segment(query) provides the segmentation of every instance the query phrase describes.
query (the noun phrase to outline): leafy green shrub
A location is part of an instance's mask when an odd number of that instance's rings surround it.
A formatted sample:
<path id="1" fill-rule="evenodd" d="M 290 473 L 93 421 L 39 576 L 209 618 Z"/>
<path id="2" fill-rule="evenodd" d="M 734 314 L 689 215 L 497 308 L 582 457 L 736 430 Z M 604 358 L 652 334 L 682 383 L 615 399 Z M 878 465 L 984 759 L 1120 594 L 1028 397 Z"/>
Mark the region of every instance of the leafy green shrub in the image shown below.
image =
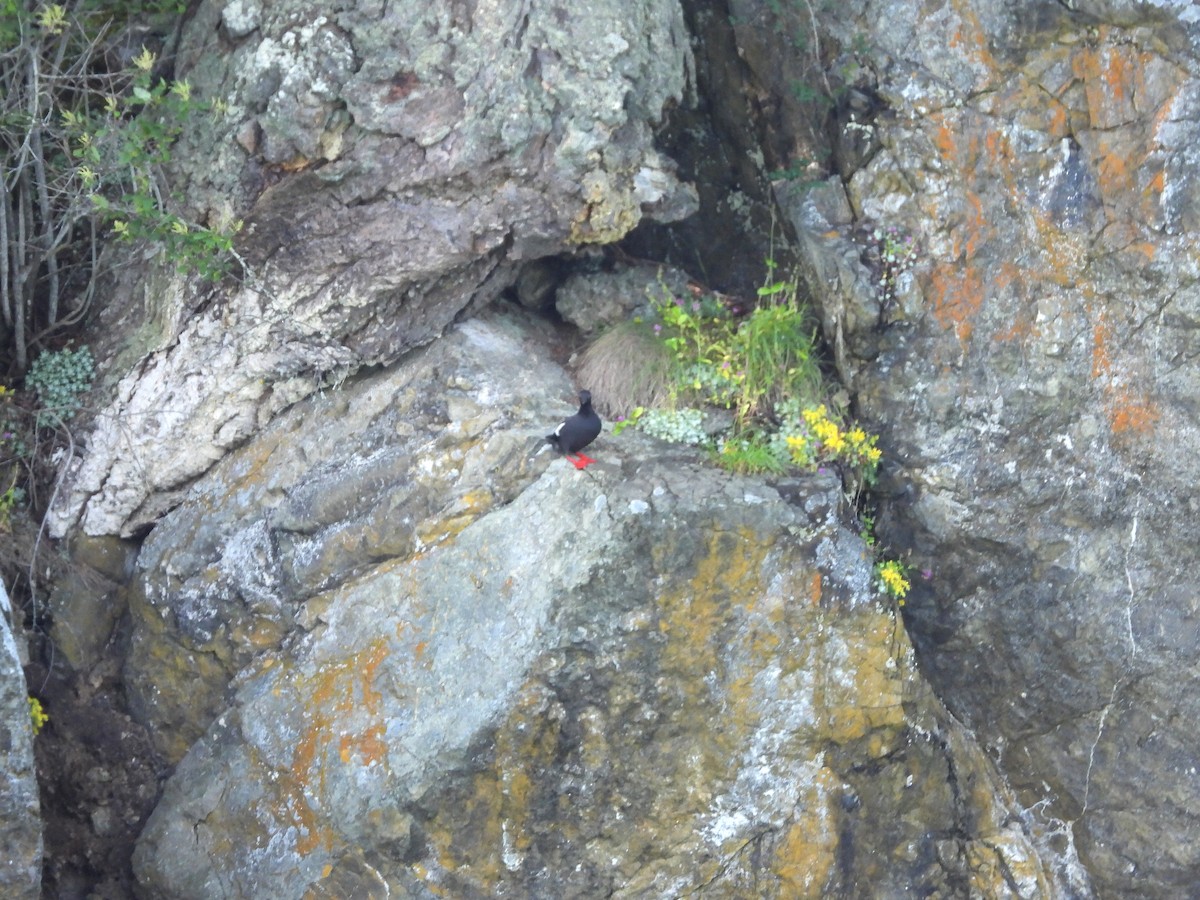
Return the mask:
<path id="1" fill-rule="evenodd" d="M 13 0 L 0 0 L 0 166 L 5 183 L 0 195 L 0 253 L 6 254 L 0 269 L 0 339 L 10 345 L 17 373 L 26 371 L 32 341 L 80 322 L 94 295 L 98 242 L 106 226 L 120 240 L 146 240 L 185 272 L 216 278 L 229 267 L 236 221 L 213 230 L 186 221 L 171 211 L 171 192 L 163 171 L 182 123 L 210 109 L 194 99 L 187 81 L 164 81 L 155 75 L 156 56 L 144 48 L 127 69 L 112 65 L 122 54 L 121 44 L 145 29 L 148 17 L 177 9 L 175 0 L 85 0 L 68 6 L 52 3 L 38 6 Z"/>
<path id="2" fill-rule="evenodd" d="M 95 372 L 94 362 L 90 350 L 86 345 L 75 350 L 67 348 L 57 351 L 46 351 L 40 354 L 31 366 L 26 378 L 27 387 L 37 392 L 43 410 L 65 423 L 79 409 L 81 396 L 90 390 Z"/>
<path id="3" fill-rule="evenodd" d="M 772 443 L 757 435 L 752 435 L 747 437 L 737 438 L 729 438 L 720 442 L 717 457 L 718 463 L 727 470 L 743 474 L 779 474 L 786 470 L 787 462 L 785 458 Z"/>
<path id="4" fill-rule="evenodd" d="M 15 406 L 15 392 L 6 386 L 0 385 L 0 464 L 28 456 L 28 448 L 24 438 L 23 430 L 19 424 L 25 412 Z"/>
<path id="5" fill-rule="evenodd" d="M 678 298 L 666 292 L 653 303 L 661 324 L 654 326 L 673 355 L 676 396 L 733 410 L 739 431 L 751 427 L 754 420 L 768 417 L 776 403 L 789 396 L 813 400 L 820 396 L 823 386 L 815 349 L 815 332 L 798 298 L 798 284 L 794 281 L 772 283 L 760 289 L 761 306 L 741 318 L 714 297 Z"/>
<path id="6" fill-rule="evenodd" d="M 758 291 L 759 306 L 748 314 L 712 295 L 675 297 L 663 285 L 661 294 L 651 300 L 657 320 L 650 328 L 670 353 L 670 379 L 666 409 L 635 408 L 628 420 L 618 423 L 615 432 L 631 424 L 662 439 L 714 446 L 717 463 L 739 472 L 778 473 L 790 466 L 812 468 L 823 463 L 840 463 L 855 473 L 858 485 L 872 482 L 881 456 L 874 437 L 857 427 L 845 428 L 822 400 L 827 393 L 818 362 L 815 331 L 799 298 L 798 280 L 771 280 Z M 732 410 L 733 427 L 715 444 L 701 426 L 703 404 Z M 768 259 L 771 276 L 776 264 Z"/>

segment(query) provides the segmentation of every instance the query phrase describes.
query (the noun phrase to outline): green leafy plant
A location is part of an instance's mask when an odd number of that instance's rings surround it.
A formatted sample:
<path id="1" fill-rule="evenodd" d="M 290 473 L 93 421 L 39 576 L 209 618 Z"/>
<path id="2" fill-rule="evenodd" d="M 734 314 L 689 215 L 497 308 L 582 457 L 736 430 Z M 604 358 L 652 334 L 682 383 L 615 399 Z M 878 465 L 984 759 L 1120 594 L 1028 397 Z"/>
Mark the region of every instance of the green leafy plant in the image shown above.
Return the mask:
<path id="1" fill-rule="evenodd" d="M 733 410 L 740 431 L 750 427 L 753 421 L 769 413 L 773 403 L 790 396 L 817 397 L 821 390 L 822 380 L 814 348 L 815 333 L 798 298 L 798 283 L 794 281 L 774 281 L 759 289 L 760 305 L 747 316 L 739 317 L 741 310 L 730 308 L 711 295 L 689 298 L 676 297 L 667 292 L 654 300 L 654 308 L 660 322 L 655 328 L 674 355 L 675 400 L 685 399 L 714 405 Z"/>
<path id="2" fill-rule="evenodd" d="M 170 211 L 161 181 L 161 168 L 170 161 L 170 149 L 188 119 L 211 111 L 211 106 L 195 101 L 188 81 L 168 81 L 154 77 L 156 56 L 144 48 L 133 61 L 132 79 L 124 94 L 104 97 L 103 115 L 86 117 L 67 109 L 63 118 L 73 142 L 73 157 L 80 162 L 79 173 L 98 215 L 111 226 L 114 236 L 121 241 L 148 241 L 161 247 L 169 260 L 182 270 L 214 280 L 229 270 L 234 235 L 243 225 L 238 220 L 219 230 L 198 227 Z"/>
<path id="3" fill-rule="evenodd" d="M 798 280 L 775 278 L 776 263 L 768 259 L 768 279 L 758 291 L 758 305 L 746 315 L 739 307 L 712 295 L 675 296 L 664 288 L 651 302 L 658 321 L 651 326 L 671 354 L 669 401 L 665 410 L 637 408 L 614 431 L 633 425 L 663 439 L 714 446 L 717 463 L 739 472 L 781 472 L 789 466 L 812 468 L 824 463 L 840 463 L 855 473 L 856 484 L 873 483 L 881 455 L 875 439 L 859 427 L 844 427 L 822 399 L 826 393 L 815 347 L 815 331 L 799 298 Z M 702 426 L 704 404 L 732 410 L 733 425 L 715 445 Z"/>
<path id="4" fill-rule="evenodd" d="M 11 347 L 16 373 L 25 372 L 33 349 L 50 334 L 81 322 L 94 297 L 99 243 L 107 227 L 118 240 L 143 240 L 162 250 L 166 259 L 190 273 L 216 278 L 228 268 L 236 221 L 214 230 L 187 222 L 174 213 L 163 170 L 182 123 L 210 109 L 194 99 L 188 82 L 163 80 L 156 73 L 156 57 L 145 48 L 126 68 L 111 65 L 136 30 L 145 28 L 148 16 L 177 9 L 175 0 L 85 0 L 75 5 L 45 4 L 35 8 L 18 0 L 0 0 L 0 170 L 5 174 L 0 209 L 0 337 Z"/>
<path id="5" fill-rule="evenodd" d="M 774 446 L 760 435 L 750 435 L 745 437 L 727 439 L 720 443 L 718 451 L 718 463 L 727 470 L 744 474 L 778 474 L 785 471 L 787 464 L 785 460 Z"/>
<path id="6" fill-rule="evenodd" d="M 879 268 L 876 287 L 880 301 L 881 324 L 891 309 L 898 303 L 900 282 L 903 276 L 912 271 L 918 258 L 917 250 L 914 238 L 897 228 L 889 226 L 885 228 L 875 228 L 871 235 L 876 244 L 879 261 Z"/>
<path id="7" fill-rule="evenodd" d="M 26 498 L 24 489 L 16 485 L 14 480 L 0 497 L 0 534 L 11 532 L 11 516 L 13 509 L 24 503 Z"/>
<path id="8" fill-rule="evenodd" d="M 94 362 L 90 350 L 86 345 L 74 350 L 67 348 L 57 351 L 47 351 L 40 354 L 31 366 L 26 378 L 26 386 L 37 393 L 43 411 L 62 422 L 69 420 L 80 407 L 80 399 L 91 387 L 95 372 Z"/>
<path id="9" fill-rule="evenodd" d="M 28 450 L 20 423 L 24 418 L 24 411 L 18 408 L 15 403 L 16 393 L 9 387 L 0 384 L 0 464 L 28 456 Z"/>

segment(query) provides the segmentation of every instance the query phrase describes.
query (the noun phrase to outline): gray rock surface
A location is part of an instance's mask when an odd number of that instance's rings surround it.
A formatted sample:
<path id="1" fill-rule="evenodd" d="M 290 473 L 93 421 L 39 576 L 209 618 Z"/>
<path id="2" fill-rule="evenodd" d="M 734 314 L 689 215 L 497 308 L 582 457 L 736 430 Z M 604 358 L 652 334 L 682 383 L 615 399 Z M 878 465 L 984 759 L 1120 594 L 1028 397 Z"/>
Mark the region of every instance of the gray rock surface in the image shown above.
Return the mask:
<path id="1" fill-rule="evenodd" d="M 15 900 L 34 900 L 41 896 L 41 875 L 43 847 L 38 788 L 34 763 L 33 734 L 27 688 L 17 644 L 10 626 L 13 613 L 6 587 L 0 582 L 0 893 Z"/>
<path id="2" fill-rule="evenodd" d="M 556 3 L 351 6 L 333 11 L 305 0 L 269 4 L 208 0 L 188 19 L 175 67 L 197 97 L 222 101 L 221 112 L 197 117 L 173 148 L 172 187 L 187 200 L 194 220 L 216 226 L 241 218 L 246 224 L 237 249 L 248 266 L 243 278 L 212 289 L 157 275 L 115 287 L 96 341 L 115 381 L 49 522 L 56 535 L 77 523 L 89 534 L 135 534 L 161 517 L 191 481 L 295 400 L 362 367 L 384 363 L 436 337 L 464 308 L 479 308 L 514 282 L 523 263 L 584 245 L 617 240 L 647 215 L 671 219 L 692 211 L 694 196 L 652 146 L 652 125 L 685 94 L 690 53 L 677 3 L 665 0 L 562 6 Z"/>
<path id="3" fill-rule="evenodd" d="M 530 459 L 556 421 L 572 411 L 574 391 L 565 374 L 536 344 L 550 340 L 544 325 L 486 315 L 465 322 L 446 337 L 410 356 L 403 366 L 300 402 L 263 431 L 249 448 L 227 458 L 189 492 L 183 506 L 163 519 L 143 546 L 129 602 L 135 623 L 125 675 L 131 705 L 152 728 L 162 753 L 177 761 L 227 702 L 227 683 L 267 647 L 276 646 L 295 628 L 315 625 L 323 594 L 386 559 L 418 553 L 447 539 L 495 504 L 507 502 L 529 476 Z"/>
<path id="4" fill-rule="evenodd" d="M 1200 419 L 1196 405 L 1200 271 L 1195 262 L 1198 57 L 1194 8 L 1184 3 L 958 4 L 853 2 L 829 22 L 828 47 L 846 49 L 865 38 L 870 62 L 858 72 L 886 105 L 870 123 L 881 149 L 841 187 L 840 180 L 790 202 L 842 374 L 888 449 L 880 532 L 932 576 L 913 592 L 906 615 L 924 664 L 939 693 L 991 749 L 1027 807 L 1077 846 L 1101 896 L 1179 897 L 1200 884 L 1200 783 L 1195 779 L 1197 734 L 1195 594 L 1187 571 L 1200 535 L 1194 486 L 1200 476 Z M 870 233 L 889 225 L 914 238 L 919 257 L 885 304 L 881 246 Z"/>
<path id="5" fill-rule="evenodd" d="M 598 464 L 581 473 L 549 454 L 530 459 L 546 426 L 565 411 L 568 380 L 549 358 L 545 329 L 514 312 L 476 317 L 390 371 L 300 403 L 214 469 L 156 529 L 140 558 L 142 600 L 128 678 L 152 731 L 170 736 L 163 750 L 182 757 L 139 842 L 134 861 L 141 888 L 156 897 L 357 896 L 383 885 L 402 896 L 724 896 L 907 895 L 977 879 L 997 896 L 1047 895 L 1063 880 L 1037 836 L 1026 829 L 989 762 L 927 690 L 894 610 L 876 592 L 870 551 L 851 527 L 837 479 L 815 475 L 775 486 L 729 475 L 632 432 L 596 441 Z M 508 382 L 516 354 L 523 360 L 524 381 Z"/>

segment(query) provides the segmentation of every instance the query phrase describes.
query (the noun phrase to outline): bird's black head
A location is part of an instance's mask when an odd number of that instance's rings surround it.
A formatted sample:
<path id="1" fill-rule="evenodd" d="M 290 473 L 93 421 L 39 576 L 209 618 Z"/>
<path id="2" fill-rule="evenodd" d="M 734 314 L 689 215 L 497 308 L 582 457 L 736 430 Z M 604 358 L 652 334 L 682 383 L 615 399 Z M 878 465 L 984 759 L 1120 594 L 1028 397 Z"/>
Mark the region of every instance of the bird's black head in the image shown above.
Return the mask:
<path id="1" fill-rule="evenodd" d="M 578 396 L 581 407 L 589 405 L 592 399 L 590 392 L 586 390 L 581 390 Z"/>

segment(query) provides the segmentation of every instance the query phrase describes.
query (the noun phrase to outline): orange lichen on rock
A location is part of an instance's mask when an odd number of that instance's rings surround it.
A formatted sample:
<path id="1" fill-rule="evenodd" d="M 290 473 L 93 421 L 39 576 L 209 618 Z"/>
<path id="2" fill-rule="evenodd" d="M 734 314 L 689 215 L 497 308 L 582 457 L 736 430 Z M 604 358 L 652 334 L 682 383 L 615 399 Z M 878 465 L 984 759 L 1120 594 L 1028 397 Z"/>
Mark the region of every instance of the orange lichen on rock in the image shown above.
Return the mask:
<path id="1" fill-rule="evenodd" d="M 306 725 L 297 742 L 286 782 L 280 784 L 286 799 L 277 814 L 282 821 L 290 821 L 298 830 L 297 851 L 305 856 L 321 846 L 331 847 L 335 836 L 327 826 L 323 826 L 306 796 L 317 776 L 316 793 L 324 792 L 326 751 L 332 747 L 336 726 L 354 718 L 356 710 L 363 709 L 372 717 L 377 717 L 381 694 L 372 687 L 378 668 L 390 651 L 385 640 L 379 638 L 365 648 L 342 661 L 323 667 L 310 681 L 308 686 Z M 362 766 L 386 762 L 387 748 L 383 723 L 375 720 L 359 733 L 342 733 L 338 738 L 338 757 L 345 763 L 358 761 Z"/>
<path id="2" fill-rule="evenodd" d="M 369 765 L 380 764 L 386 761 L 387 745 L 384 739 L 385 729 L 382 724 L 376 724 L 369 727 L 359 735 L 346 734 L 341 737 L 339 744 L 339 753 L 343 762 L 348 763 L 357 760 L 360 765 Z"/>
<path id="3" fill-rule="evenodd" d="M 964 353 L 967 348 L 984 300 L 984 281 L 982 268 L 968 263 L 956 263 L 936 265 L 930 274 L 930 286 L 929 295 L 932 299 L 935 318 L 947 330 L 953 329 Z"/>
<path id="4" fill-rule="evenodd" d="M 1081 47 L 1072 57 L 1072 73 L 1083 83 L 1091 126 L 1097 129 L 1106 129 L 1129 123 L 1135 119 L 1134 98 L 1140 89 L 1144 91 L 1144 57 L 1128 47 L 1107 44 L 1108 28 L 1101 27 L 1099 45 Z"/>
<path id="5" fill-rule="evenodd" d="M 934 142 L 944 160 L 948 162 L 956 162 L 958 147 L 955 132 L 942 116 L 942 120 L 934 136 Z"/>
<path id="6" fill-rule="evenodd" d="M 833 806 L 840 781 L 834 773 L 823 766 L 809 784 L 801 785 L 796 818 L 776 846 L 770 872 L 778 879 L 780 888 L 777 897 L 821 897 L 835 865 L 839 839 Z"/>
<path id="7" fill-rule="evenodd" d="M 1118 435 L 1148 437 L 1152 435 L 1161 416 L 1158 406 L 1148 394 L 1137 392 L 1126 386 L 1110 391 L 1107 407 L 1108 418 L 1114 434 Z"/>
<path id="8" fill-rule="evenodd" d="M 972 4 L 963 0 L 953 0 L 952 5 L 962 24 L 954 32 L 950 41 L 951 46 L 963 51 L 964 55 L 989 73 L 997 72 L 997 64 L 990 51 L 991 37 L 980 21 L 978 14 Z"/>
<path id="9" fill-rule="evenodd" d="M 1115 144 L 1106 138 L 1101 138 L 1097 144 L 1099 185 L 1105 197 L 1117 201 L 1129 195 L 1134 186 L 1133 169 L 1131 162 L 1140 164 L 1141 160 L 1130 160 L 1130 146 Z"/>
<path id="10" fill-rule="evenodd" d="M 1112 330 L 1102 312 L 1097 318 L 1093 328 L 1092 353 L 1092 365 L 1091 374 L 1093 379 L 1099 378 L 1111 375 L 1113 368 L 1111 353 Z"/>
<path id="11" fill-rule="evenodd" d="M 1161 416 L 1158 405 L 1147 392 L 1139 390 L 1127 383 L 1128 373 L 1118 368 L 1114 360 L 1114 348 L 1115 344 L 1113 328 L 1104 314 L 1100 312 L 1093 327 L 1092 356 L 1092 377 L 1103 382 L 1105 414 L 1114 435 L 1128 438 L 1132 437 L 1147 438 L 1152 435 Z"/>

